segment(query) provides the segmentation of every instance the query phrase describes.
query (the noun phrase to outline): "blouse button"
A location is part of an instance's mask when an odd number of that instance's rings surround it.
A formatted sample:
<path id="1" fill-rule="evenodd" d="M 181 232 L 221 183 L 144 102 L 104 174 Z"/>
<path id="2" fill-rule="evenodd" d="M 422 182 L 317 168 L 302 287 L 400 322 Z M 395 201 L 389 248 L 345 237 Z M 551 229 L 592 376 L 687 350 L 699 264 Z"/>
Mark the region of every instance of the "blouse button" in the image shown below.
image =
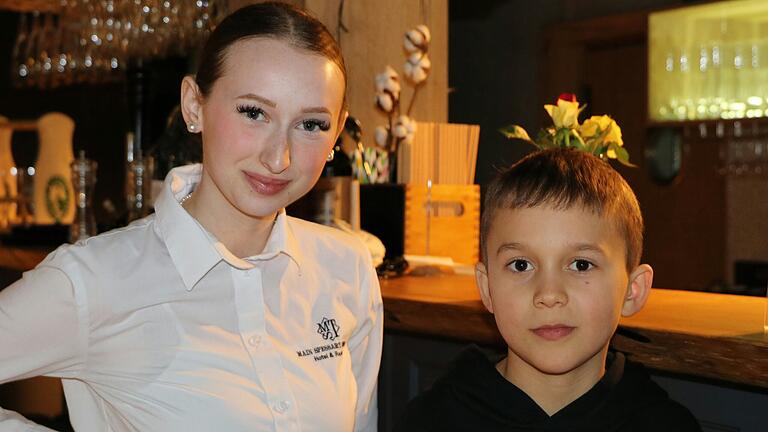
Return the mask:
<path id="1" fill-rule="evenodd" d="M 288 401 L 280 401 L 274 405 L 274 410 L 279 413 L 281 414 L 287 411 L 290 407 L 290 402 Z"/>
<path id="2" fill-rule="evenodd" d="M 251 346 L 255 346 L 254 347 L 259 345 L 261 338 L 260 336 L 253 336 L 249 338 L 248 342 Z"/>

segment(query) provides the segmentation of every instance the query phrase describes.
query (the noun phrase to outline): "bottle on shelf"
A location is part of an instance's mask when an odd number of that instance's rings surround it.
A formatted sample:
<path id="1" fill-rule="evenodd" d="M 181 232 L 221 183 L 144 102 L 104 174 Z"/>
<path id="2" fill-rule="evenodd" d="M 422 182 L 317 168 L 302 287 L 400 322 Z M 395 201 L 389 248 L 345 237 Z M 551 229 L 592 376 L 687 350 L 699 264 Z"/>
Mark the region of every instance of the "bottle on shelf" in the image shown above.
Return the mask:
<path id="1" fill-rule="evenodd" d="M 97 228 L 93 208 L 93 192 L 96 181 L 97 162 L 86 158 L 85 152 L 81 150 L 78 157 L 71 164 L 71 177 L 75 198 L 75 208 L 74 219 L 70 226 L 69 238 L 70 242 L 74 243 L 94 235 L 97 233 Z"/>

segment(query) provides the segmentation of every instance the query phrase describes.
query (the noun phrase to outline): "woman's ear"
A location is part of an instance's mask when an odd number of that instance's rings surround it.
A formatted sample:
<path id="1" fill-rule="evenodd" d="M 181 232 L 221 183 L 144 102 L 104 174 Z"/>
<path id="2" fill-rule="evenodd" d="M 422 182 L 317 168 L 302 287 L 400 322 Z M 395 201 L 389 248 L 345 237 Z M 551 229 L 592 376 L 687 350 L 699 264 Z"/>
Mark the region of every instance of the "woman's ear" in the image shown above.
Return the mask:
<path id="1" fill-rule="evenodd" d="M 629 281 L 622 309 L 622 316 L 626 317 L 634 315 L 642 309 L 647 300 L 651 290 L 653 278 L 653 269 L 648 264 L 641 264 L 632 271 L 629 277 Z"/>
<path id="2" fill-rule="evenodd" d="M 192 76 L 185 76 L 181 84 L 181 110 L 185 123 L 186 121 L 188 132 L 197 133 L 202 131 L 203 119 L 202 101 L 203 99 L 198 86 Z"/>
<path id="3" fill-rule="evenodd" d="M 333 141 L 334 145 L 338 139 L 342 132 L 343 133 L 345 127 L 346 121 L 349 115 L 349 113 L 345 108 L 341 113 L 337 126 L 337 128 L 335 138 Z"/>
<path id="4" fill-rule="evenodd" d="M 484 263 L 478 262 L 475 267 L 475 271 L 476 283 L 483 303 L 487 310 L 491 313 L 493 313 L 493 308 L 492 301 L 489 290 L 487 269 Z"/>

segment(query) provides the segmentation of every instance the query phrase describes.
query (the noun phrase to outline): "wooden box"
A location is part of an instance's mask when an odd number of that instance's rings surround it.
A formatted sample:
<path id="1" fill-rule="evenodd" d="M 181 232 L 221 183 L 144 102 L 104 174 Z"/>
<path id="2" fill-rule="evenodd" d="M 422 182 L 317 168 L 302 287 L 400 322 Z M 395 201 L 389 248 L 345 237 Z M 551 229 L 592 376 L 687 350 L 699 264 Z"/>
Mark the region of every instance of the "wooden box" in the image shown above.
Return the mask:
<path id="1" fill-rule="evenodd" d="M 425 255 L 449 257 L 460 264 L 475 264 L 479 259 L 480 190 L 478 185 L 460 185 L 434 184 L 428 192 L 427 186 L 408 184 L 406 188 L 405 201 L 405 253 L 412 255 Z"/>

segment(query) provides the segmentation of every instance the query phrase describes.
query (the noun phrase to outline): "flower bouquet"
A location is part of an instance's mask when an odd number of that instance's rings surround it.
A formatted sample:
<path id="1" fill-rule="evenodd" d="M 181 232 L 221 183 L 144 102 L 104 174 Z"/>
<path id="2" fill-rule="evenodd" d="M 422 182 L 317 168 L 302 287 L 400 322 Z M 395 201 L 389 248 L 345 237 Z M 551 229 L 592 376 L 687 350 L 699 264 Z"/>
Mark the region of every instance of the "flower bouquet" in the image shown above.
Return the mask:
<path id="1" fill-rule="evenodd" d="M 585 106 L 579 104 L 574 94 L 564 93 L 559 96 L 555 106 L 547 103 L 544 107 L 553 121 L 553 126 L 541 130 L 535 140 L 531 139 L 525 129 L 517 125 L 510 125 L 500 129 L 501 133 L 510 138 L 522 139 L 542 149 L 561 147 L 570 147 L 593 154 L 603 159 L 615 159 L 624 165 L 634 167 L 629 161 L 629 155 L 623 144 L 621 130 L 616 122 L 609 115 L 593 116 L 579 124 L 578 117 Z"/>

